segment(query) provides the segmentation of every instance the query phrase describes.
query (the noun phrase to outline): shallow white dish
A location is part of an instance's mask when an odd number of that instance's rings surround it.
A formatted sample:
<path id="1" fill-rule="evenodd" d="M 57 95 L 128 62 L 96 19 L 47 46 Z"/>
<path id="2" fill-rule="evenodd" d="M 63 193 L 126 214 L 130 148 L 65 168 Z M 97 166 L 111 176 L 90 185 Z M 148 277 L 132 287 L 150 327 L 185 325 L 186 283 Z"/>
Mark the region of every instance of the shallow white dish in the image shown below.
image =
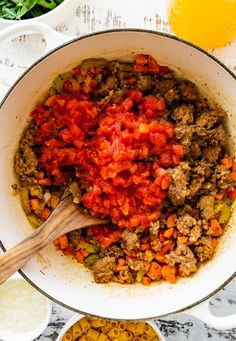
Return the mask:
<path id="1" fill-rule="evenodd" d="M 51 316 L 52 306 L 51 301 L 47 298 L 42 296 L 44 300 L 43 304 L 45 305 L 44 307 L 45 313 L 42 319 L 38 320 L 37 323 L 34 320 L 34 327 L 30 330 L 24 332 L 14 331 L 9 329 L 5 329 L 5 322 L 4 325 L 4 329 L 0 323 L 0 334 L 1 340 L 6 341 L 11 341 L 15 340 L 20 341 L 31 341 L 41 335 L 46 328 L 49 322 Z M 28 284 L 22 277 L 19 273 L 15 273 L 6 283 L 7 286 L 10 282 L 14 282 L 18 283 L 21 282 L 25 282 L 28 286 Z M 39 307 L 37 306 L 33 306 L 33 311 L 38 311 Z M 8 316 L 10 312 L 6 311 L 6 313 Z M 20 290 L 19 295 L 23 294 Z M 37 295 L 41 295 L 37 292 L 36 293 Z M 27 317 L 27 314 L 23 315 Z M 16 288 L 18 288 L 19 289 L 17 285 Z M 31 311 L 32 312 L 32 308 Z"/>
<path id="2" fill-rule="evenodd" d="M 84 315 L 79 314 L 75 314 L 64 326 L 59 335 L 56 341 L 62 341 L 65 334 L 69 329 L 71 327 L 78 321 L 84 317 Z M 164 341 L 166 340 L 163 336 L 159 329 L 154 321 L 144 321 L 152 327 L 158 337 L 160 341 Z"/>
<path id="3" fill-rule="evenodd" d="M 79 4 L 79 0 L 64 0 L 63 2 L 54 9 L 45 14 L 42 15 L 31 19 L 15 20 L 11 20 L 0 18 L 0 29 L 4 28 L 10 25 L 21 22 L 21 23 L 39 21 L 52 27 L 54 27 L 60 24 L 64 21 L 71 15 L 75 12 Z"/>

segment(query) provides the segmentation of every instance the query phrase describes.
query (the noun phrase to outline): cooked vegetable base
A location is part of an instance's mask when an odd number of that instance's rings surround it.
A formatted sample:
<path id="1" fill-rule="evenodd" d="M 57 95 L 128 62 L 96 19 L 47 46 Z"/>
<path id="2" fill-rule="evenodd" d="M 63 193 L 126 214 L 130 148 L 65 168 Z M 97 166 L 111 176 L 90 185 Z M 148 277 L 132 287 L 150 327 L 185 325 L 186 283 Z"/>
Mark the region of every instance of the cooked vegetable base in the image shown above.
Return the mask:
<path id="1" fill-rule="evenodd" d="M 224 232 L 231 213 L 231 207 L 236 195 L 236 166 L 228 151 L 228 138 L 223 123 L 225 112 L 211 108 L 206 100 L 201 97 L 195 84 L 179 77 L 167 66 L 161 66 L 149 55 L 137 55 L 134 62 L 109 61 L 102 59 L 90 59 L 84 61 L 70 72 L 58 76 L 50 88 L 48 98 L 31 113 L 31 121 L 21 137 L 15 160 L 15 170 L 19 180 L 22 205 L 31 224 L 36 227 L 41 225 L 57 205 L 66 186 L 70 188 L 74 202 L 94 216 L 111 218 L 111 224 L 74 231 L 57 239 L 54 243 L 66 255 L 73 255 L 76 260 L 93 271 L 96 283 L 116 282 L 125 283 L 140 282 L 148 286 L 152 281 L 166 280 L 174 284 L 177 277 L 186 276 L 196 272 L 201 263 L 211 259 L 220 237 Z"/>
<path id="2" fill-rule="evenodd" d="M 66 332 L 61 341 L 107 341 L 111 340 L 118 341 L 150 341 L 160 341 L 156 333 L 150 325 L 145 322 L 127 322 L 107 321 L 99 319 L 91 318 L 85 316 L 77 322 L 70 328 Z"/>

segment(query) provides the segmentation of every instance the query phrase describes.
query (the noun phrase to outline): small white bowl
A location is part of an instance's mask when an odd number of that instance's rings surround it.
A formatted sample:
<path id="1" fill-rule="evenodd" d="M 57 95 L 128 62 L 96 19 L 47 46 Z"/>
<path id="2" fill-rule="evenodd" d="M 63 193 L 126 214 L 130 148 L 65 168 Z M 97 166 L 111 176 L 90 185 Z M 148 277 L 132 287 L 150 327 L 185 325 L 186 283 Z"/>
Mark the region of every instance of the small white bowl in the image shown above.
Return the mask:
<path id="1" fill-rule="evenodd" d="M 60 24 L 64 21 L 71 15 L 75 12 L 79 4 L 79 0 L 64 0 L 62 3 L 52 10 L 51 10 L 45 14 L 42 15 L 34 18 L 18 20 L 11 20 L 0 18 L 0 29 L 16 23 L 23 22 L 32 22 L 36 20 L 48 25 L 52 27 L 54 27 Z"/>
<path id="2" fill-rule="evenodd" d="M 26 331 L 22 332 L 18 331 L 11 331 L 9 327 L 6 330 L 6 325 L 7 321 L 5 322 L 4 327 L 0 325 L 0 336 L 1 340 L 6 341 L 11 341 L 15 340 L 20 341 L 30 341 L 34 340 L 43 333 L 47 326 L 50 320 L 52 309 L 52 305 L 50 300 L 39 293 L 35 289 L 36 293 L 42 297 L 38 296 L 41 300 L 43 296 L 44 301 L 41 301 L 41 304 L 44 304 L 45 313 L 42 319 L 37 321 L 33 321 L 34 326 L 30 329 Z M 28 283 L 17 273 L 10 278 L 6 283 L 7 284 L 14 281 L 15 283 L 24 282 L 30 286 L 30 284 Z M 31 308 L 31 312 L 34 311 L 38 311 L 39 307 L 40 306 L 36 305 Z M 10 315 L 11 312 L 6 310 L 5 309 L 6 315 Z M 24 293 L 19 290 L 19 296 Z M 24 309 L 26 305 L 23 305 L 24 313 L 26 309 Z M 33 297 L 34 300 L 37 297 Z"/>
<path id="3" fill-rule="evenodd" d="M 64 326 L 57 338 L 56 341 L 62 341 L 63 337 L 68 330 L 78 321 L 84 317 L 84 315 L 79 314 L 75 314 Z M 154 321 L 150 320 L 148 321 L 144 321 L 152 327 L 158 337 L 160 341 L 166 341 L 166 339 L 165 339 L 157 326 Z"/>

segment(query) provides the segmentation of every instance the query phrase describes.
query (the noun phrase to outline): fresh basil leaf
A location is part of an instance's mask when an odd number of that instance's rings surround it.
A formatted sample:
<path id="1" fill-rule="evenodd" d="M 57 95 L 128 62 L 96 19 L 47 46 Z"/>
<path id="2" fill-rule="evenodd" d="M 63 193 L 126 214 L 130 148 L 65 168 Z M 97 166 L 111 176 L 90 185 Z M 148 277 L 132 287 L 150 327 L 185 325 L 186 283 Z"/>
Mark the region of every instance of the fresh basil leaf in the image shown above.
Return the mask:
<path id="1" fill-rule="evenodd" d="M 46 8 L 53 9 L 57 6 L 56 2 L 53 0 L 38 0 L 37 4 L 42 6 Z"/>
<path id="2" fill-rule="evenodd" d="M 8 19 L 13 20 L 11 19 L 16 19 L 16 15 L 17 15 L 15 11 L 13 10 L 15 9 L 9 8 L 5 6 L 5 7 L 2 8 L 2 15 L 4 19 Z"/>
<path id="3" fill-rule="evenodd" d="M 65 0 L 0 0 L 0 17 L 7 19 L 16 19 L 16 20 L 36 17 L 44 14 L 53 9 L 63 2 Z"/>

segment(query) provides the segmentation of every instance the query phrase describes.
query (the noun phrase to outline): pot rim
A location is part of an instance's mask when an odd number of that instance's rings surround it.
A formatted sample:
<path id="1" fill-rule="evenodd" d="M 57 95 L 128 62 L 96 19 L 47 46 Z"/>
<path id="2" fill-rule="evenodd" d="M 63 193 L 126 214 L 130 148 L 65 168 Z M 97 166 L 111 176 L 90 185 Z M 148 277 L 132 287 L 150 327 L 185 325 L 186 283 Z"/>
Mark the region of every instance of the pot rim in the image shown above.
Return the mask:
<path id="1" fill-rule="evenodd" d="M 236 82 L 236 76 L 227 66 L 214 56 L 207 51 L 201 48 L 194 44 L 183 39 L 167 33 L 151 30 L 142 29 L 134 28 L 124 28 L 118 29 L 104 30 L 92 33 L 87 34 L 80 37 L 76 37 L 68 41 L 61 44 L 55 48 L 48 52 L 38 59 L 29 67 L 23 73 L 13 84 L 7 92 L 0 103 L 0 110 L 13 90 L 25 75 L 30 71 L 38 64 L 55 52 L 63 48 L 72 43 L 94 36 L 112 33 L 123 32 L 127 32 L 146 33 L 165 37 L 173 40 L 178 41 L 195 49 L 202 53 L 222 67 Z M 158 319 L 166 317 L 170 315 L 182 313 L 189 309 L 194 307 L 209 299 L 217 293 L 232 280 L 236 277 L 236 270 L 232 275 L 217 288 L 201 299 L 183 308 L 172 311 L 165 314 L 160 315 L 146 318 L 145 317 L 136 319 L 129 318 L 123 319 L 115 319 L 118 320 L 132 321 L 149 320 Z M 83 315 L 89 315 L 94 317 L 106 319 L 111 321 L 111 317 L 96 315 L 76 309 L 56 299 L 44 291 L 40 288 L 21 270 L 18 272 L 36 289 L 48 298 L 58 304 L 70 310 Z M 7 251 L 0 239 L 0 246 L 5 253 Z"/>

